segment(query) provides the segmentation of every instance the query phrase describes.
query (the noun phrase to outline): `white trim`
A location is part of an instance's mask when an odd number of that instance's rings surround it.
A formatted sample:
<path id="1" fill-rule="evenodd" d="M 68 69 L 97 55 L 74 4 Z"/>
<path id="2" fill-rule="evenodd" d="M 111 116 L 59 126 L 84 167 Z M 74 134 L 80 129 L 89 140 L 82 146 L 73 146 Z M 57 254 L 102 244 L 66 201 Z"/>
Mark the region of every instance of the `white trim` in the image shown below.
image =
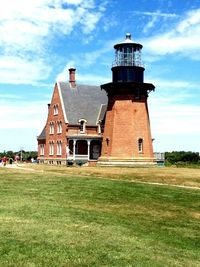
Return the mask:
<path id="1" fill-rule="evenodd" d="M 96 123 L 97 126 L 99 122 L 100 121 L 99 118 L 101 113 L 102 107 L 104 104 L 101 104 L 97 118 Z"/>
<path id="2" fill-rule="evenodd" d="M 68 121 L 64 106 L 63 98 L 62 97 L 60 84 L 58 81 L 57 83 L 59 96 L 60 98 L 62 109 L 64 115 L 65 123 L 69 123 L 69 121 Z"/>
<path id="3" fill-rule="evenodd" d="M 82 118 L 78 120 L 79 124 L 81 121 L 85 121 L 83 122 L 87 123 L 87 120 L 83 118 Z"/>
<path id="4" fill-rule="evenodd" d="M 40 156 L 44 156 L 44 144 L 40 144 Z"/>

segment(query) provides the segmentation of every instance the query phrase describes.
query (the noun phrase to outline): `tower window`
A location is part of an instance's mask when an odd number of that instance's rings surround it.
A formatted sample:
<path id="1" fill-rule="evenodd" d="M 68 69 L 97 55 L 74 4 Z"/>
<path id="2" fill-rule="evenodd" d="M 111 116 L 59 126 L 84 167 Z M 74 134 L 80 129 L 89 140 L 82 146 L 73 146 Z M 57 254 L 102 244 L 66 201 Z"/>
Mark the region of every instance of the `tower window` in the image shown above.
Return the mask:
<path id="1" fill-rule="evenodd" d="M 138 149 L 139 153 L 143 153 L 143 139 L 141 138 L 139 139 L 138 140 Z"/>

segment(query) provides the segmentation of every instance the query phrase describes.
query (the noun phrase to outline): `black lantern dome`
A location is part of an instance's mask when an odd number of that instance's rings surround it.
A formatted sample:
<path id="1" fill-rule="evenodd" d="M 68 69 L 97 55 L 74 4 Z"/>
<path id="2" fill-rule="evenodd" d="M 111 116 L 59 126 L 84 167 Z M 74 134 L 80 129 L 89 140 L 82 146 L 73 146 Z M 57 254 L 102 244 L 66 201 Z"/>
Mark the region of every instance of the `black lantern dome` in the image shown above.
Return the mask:
<path id="1" fill-rule="evenodd" d="M 112 69 L 113 75 L 113 82 L 136 82 L 143 83 L 143 75 L 144 69 L 141 57 L 141 51 L 143 46 L 142 45 L 138 43 L 134 43 L 131 39 L 131 35 L 132 34 L 128 33 L 126 35 L 126 39 L 122 42 L 115 45 L 114 44 L 115 54 L 115 60 L 113 63 Z"/>

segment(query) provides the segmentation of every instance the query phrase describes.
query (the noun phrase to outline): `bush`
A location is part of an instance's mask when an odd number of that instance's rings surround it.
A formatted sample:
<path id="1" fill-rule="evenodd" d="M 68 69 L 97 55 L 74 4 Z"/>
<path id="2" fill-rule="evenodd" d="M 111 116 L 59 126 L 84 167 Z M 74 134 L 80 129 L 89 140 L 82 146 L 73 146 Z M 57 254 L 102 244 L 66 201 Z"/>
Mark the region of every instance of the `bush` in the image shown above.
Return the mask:
<path id="1" fill-rule="evenodd" d="M 200 160 L 200 156 L 198 152 L 194 152 L 188 151 L 189 152 L 181 151 L 174 151 L 172 152 L 166 152 L 165 155 L 165 159 L 167 164 L 199 164 Z"/>

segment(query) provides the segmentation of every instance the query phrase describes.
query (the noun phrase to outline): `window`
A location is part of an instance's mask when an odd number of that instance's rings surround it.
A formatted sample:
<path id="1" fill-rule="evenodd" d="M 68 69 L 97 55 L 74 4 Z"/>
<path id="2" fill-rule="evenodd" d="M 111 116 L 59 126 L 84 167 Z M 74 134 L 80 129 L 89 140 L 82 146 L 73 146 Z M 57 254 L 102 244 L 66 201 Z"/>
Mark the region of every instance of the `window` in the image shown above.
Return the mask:
<path id="1" fill-rule="evenodd" d="M 62 155 L 62 142 L 61 141 L 57 141 L 57 155 Z"/>
<path id="2" fill-rule="evenodd" d="M 40 155 L 43 156 L 44 156 L 44 144 L 41 144 L 40 147 Z"/>
<path id="3" fill-rule="evenodd" d="M 50 122 L 50 128 L 49 132 L 50 134 L 54 134 L 54 123 L 52 122 Z"/>
<path id="4" fill-rule="evenodd" d="M 80 133 L 85 133 L 86 131 L 86 123 L 87 121 L 83 119 L 81 119 L 80 121 L 79 119 L 80 127 Z"/>
<path id="5" fill-rule="evenodd" d="M 49 155 L 53 155 L 54 153 L 54 143 L 55 142 L 51 141 L 49 143 Z"/>
<path id="6" fill-rule="evenodd" d="M 143 140 L 144 139 L 140 138 L 138 140 L 138 149 L 139 153 L 143 153 Z"/>
<path id="7" fill-rule="evenodd" d="M 57 123 L 57 133 L 62 133 L 62 122 L 60 121 L 58 122 Z"/>
<path id="8" fill-rule="evenodd" d="M 54 105 L 53 109 L 53 113 L 54 115 L 58 115 L 58 105 L 56 105 L 58 104 Z"/>

